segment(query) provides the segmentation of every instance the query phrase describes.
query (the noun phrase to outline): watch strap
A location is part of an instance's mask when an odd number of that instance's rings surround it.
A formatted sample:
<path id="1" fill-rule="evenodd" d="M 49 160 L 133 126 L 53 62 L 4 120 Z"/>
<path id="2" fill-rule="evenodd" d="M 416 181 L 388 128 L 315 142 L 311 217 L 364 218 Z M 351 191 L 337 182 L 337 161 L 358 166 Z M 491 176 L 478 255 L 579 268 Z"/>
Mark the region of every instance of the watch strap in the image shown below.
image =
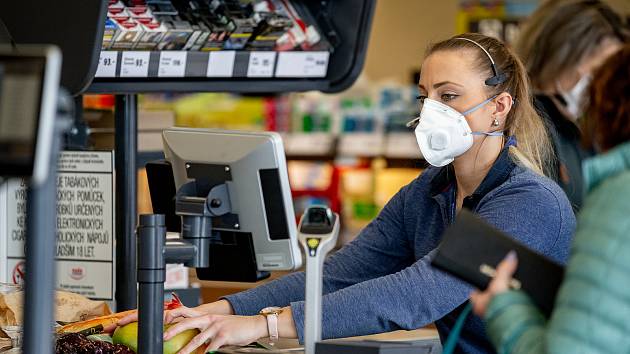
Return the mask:
<path id="1" fill-rule="evenodd" d="M 270 341 L 274 341 L 278 340 L 279 336 L 278 329 L 278 314 L 276 313 L 266 314 L 267 325 L 269 334 Z"/>

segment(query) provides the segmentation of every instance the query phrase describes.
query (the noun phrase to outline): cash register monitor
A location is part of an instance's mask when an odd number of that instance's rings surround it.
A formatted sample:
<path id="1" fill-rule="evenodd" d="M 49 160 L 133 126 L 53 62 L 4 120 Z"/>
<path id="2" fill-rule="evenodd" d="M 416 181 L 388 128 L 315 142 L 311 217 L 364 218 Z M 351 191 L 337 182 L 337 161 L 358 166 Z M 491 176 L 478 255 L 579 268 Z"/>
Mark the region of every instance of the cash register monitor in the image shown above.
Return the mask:
<path id="1" fill-rule="evenodd" d="M 257 267 L 259 271 L 291 270 L 301 266 L 301 256 L 297 239 L 297 231 L 282 140 L 278 134 L 267 132 L 248 132 L 175 128 L 163 131 L 164 150 L 166 159 L 171 163 L 177 190 L 184 184 L 194 179 L 199 190 L 198 197 L 206 197 L 208 192 L 213 186 L 226 183 L 231 207 L 230 214 L 213 222 L 213 230 L 233 238 L 246 239 L 251 237 Z"/>
<path id="2" fill-rule="evenodd" d="M 50 157 L 57 93 L 59 85 L 61 54 L 55 47 L 28 45 L 13 49 L 9 47 L 0 47 L 0 176 L 5 177 L 32 177 L 32 181 L 36 183 L 42 182 L 46 177 Z"/>

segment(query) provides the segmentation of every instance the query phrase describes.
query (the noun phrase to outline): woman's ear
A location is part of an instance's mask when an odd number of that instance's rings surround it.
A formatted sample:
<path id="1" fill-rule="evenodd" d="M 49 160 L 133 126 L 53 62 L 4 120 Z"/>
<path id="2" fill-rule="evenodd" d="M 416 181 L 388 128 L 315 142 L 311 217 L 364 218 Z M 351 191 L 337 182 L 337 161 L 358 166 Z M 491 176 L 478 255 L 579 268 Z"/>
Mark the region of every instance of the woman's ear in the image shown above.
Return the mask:
<path id="1" fill-rule="evenodd" d="M 495 110 L 493 113 L 493 118 L 498 120 L 502 124 L 503 124 L 514 103 L 512 96 L 508 92 L 504 92 L 500 94 L 495 98 Z"/>

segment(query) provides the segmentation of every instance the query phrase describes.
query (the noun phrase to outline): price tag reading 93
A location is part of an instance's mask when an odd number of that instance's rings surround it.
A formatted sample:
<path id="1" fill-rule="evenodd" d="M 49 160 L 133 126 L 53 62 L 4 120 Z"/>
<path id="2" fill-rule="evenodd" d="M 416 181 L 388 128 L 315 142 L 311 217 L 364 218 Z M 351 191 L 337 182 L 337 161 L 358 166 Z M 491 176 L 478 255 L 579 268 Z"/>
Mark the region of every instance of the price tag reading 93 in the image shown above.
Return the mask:
<path id="1" fill-rule="evenodd" d="M 122 58 L 120 77 L 148 77 L 149 62 L 150 52 L 146 51 L 128 51 L 122 53 Z"/>
<path id="2" fill-rule="evenodd" d="M 114 51 L 102 51 L 100 54 L 99 61 L 96 73 L 95 72 L 95 77 L 116 77 L 116 72 L 118 52 Z"/>

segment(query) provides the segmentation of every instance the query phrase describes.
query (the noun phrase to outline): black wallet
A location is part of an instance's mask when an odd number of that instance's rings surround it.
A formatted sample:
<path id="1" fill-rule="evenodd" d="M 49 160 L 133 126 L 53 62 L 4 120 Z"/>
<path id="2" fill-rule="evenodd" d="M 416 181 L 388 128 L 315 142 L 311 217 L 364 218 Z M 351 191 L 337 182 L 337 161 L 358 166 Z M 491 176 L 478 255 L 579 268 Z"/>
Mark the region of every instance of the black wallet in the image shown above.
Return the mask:
<path id="1" fill-rule="evenodd" d="M 454 223 L 447 228 L 435 257 L 432 261 L 432 265 L 471 284 L 480 289 L 486 289 L 494 273 L 496 267 L 509 251 L 514 250 L 518 257 L 518 267 L 513 277 L 512 287 L 525 291 L 545 315 L 549 316 L 553 307 L 556 295 L 564 275 L 564 267 L 544 256 L 532 250 L 490 225 L 468 210 L 462 209 L 459 213 Z"/>

